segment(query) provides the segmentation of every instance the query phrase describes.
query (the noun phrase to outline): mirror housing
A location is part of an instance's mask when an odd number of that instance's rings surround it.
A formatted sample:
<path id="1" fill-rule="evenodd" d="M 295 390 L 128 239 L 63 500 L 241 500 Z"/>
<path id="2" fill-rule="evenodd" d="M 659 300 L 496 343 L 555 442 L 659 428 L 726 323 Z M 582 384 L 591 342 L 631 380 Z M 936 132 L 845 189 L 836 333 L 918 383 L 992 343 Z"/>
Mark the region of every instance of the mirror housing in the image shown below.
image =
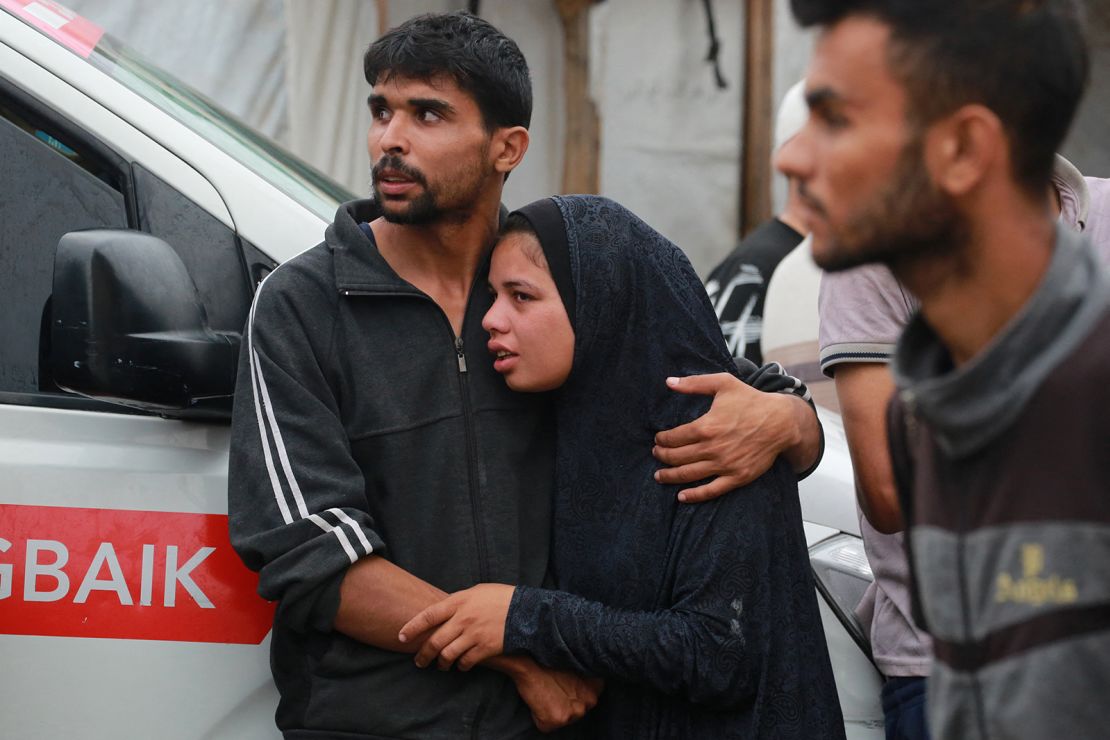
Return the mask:
<path id="1" fill-rule="evenodd" d="M 50 329 L 50 367 L 54 382 L 64 390 L 169 416 L 228 416 L 235 382 L 240 334 L 212 331 L 195 286 L 179 256 L 165 241 L 138 231 L 105 229 L 70 232 L 60 238 L 55 258 Z"/>

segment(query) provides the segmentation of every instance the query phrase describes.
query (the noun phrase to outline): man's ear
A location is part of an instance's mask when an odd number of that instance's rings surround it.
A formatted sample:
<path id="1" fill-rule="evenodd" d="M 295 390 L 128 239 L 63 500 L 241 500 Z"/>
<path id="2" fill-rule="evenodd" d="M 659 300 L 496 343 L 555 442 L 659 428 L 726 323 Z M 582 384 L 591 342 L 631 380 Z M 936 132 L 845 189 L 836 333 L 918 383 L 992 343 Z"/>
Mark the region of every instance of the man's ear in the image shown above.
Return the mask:
<path id="1" fill-rule="evenodd" d="M 1000 119 L 990 109 L 978 104 L 970 104 L 961 107 L 948 116 L 933 123 L 926 132 L 924 160 L 933 181 L 939 189 L 954 197 L 962 197 L 974 190 L 999 166 L 1008 167 L 1010 160 L 1005 131 Z"/>
<path id="2" fill-rule="evenodd" d="M 490 149 L 495 170 L 506 175 L 518 166 L 522 160 L 528 148 L 530 141 L 530 136 L 528 130 L 521 126 L 499 128 L 493 136 Z"/>

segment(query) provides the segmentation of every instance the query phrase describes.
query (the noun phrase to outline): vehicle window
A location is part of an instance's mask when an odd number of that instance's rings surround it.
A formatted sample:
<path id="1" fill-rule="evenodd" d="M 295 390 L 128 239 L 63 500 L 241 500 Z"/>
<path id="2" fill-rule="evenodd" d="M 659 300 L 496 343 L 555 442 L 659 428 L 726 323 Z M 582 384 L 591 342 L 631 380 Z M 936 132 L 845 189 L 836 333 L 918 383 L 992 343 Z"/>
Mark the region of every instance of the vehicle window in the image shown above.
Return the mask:
<path id="1" fill-rule="evenodd" d="M 30 12 L 28 7 L 6 8 L 0 2 L 0 12 L 8 12 L 86 60 L 232 156 L 287 195 L 329 222 L 339 204 L 355 197 L 350 191 L 222 110 L 210 100 L 139 56 L 94 24 L 67 9 L 51 14 L 59 22 L 43 24 L 42 9 L 38 3 L 30 3 L 39 12 Z"/>
<path id="2" fill-rule="evenodd" d="M 209 325 L 213 330 L 239 332 L 243 329 L 250 301 L 250 283 L 247 277 L 234 232 L 191 200 L 139 164 L 133 164 L 132 168 L 140 229 L 164 240 L 177 252 L 192 278 L 208 316 Z"/>
<path id="3" fill-rule="evenodd" d="M 104 33 L 87 57 L 90 63 L 150 102 L 231 156 L 296 201 L 327 221 L 331 220 L 339 203 L 356 198 L 351 192 L 263 135 L 239 121 L 206 97 L 145 60 L 109 35 Z"/>
<path id="4" fill-rule="evenodd" d="M 54 256 L 58 239 L 68 231 L 96 228 L 127 228 L 128 220 L 120 173 L 83 144 L 32 115 L 0 102 L 0 275 L 0 381 L 0 393 L 37 393 L 40 389 L 39 370 L 40 340 L 45 312 L 52 288 Z"/>

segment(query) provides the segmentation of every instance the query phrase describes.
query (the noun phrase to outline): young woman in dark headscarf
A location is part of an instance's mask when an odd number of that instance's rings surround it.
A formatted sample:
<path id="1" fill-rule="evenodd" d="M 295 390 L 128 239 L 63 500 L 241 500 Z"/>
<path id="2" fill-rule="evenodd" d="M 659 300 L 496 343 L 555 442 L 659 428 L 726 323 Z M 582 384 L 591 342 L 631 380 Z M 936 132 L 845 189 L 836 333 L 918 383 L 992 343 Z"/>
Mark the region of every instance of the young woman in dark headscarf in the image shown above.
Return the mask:
<path id="1" fill-rule="evenodd" d="M 755 482 L 711 502 L 689 505 L 676 501 L 677 487 L 658 484 L 650 445 L 655 433 L 696 418 L 707 410 L 709 399 L 675 393 L 665 386 L 665 377 L 736 371 L 701 283 L 682 252 L 622 206 L 600 197 L 574 196 L 540 200 L 511 215 L 491 260 L 490 283 L 496 299 L 484 321 L 496 367 L 515 391 L 557 391 L 557 452 L 552 567 L 556 590 L 485 584 L 455 594 L 417 616 L 401 632 L 410 640 L 439 625 L 416 657 L 423 666 L 438 655 L 441 668 L 456 662 L 464 670 L 497 653 L 526 652 L 541 663 L 605 679 L 606 689 L 597 707 L 582 723 L 586 735 L 601 738 L 843 738 L 843 724 L 815 595 L 801 519 L 795 475 L 782 460 Z"/>

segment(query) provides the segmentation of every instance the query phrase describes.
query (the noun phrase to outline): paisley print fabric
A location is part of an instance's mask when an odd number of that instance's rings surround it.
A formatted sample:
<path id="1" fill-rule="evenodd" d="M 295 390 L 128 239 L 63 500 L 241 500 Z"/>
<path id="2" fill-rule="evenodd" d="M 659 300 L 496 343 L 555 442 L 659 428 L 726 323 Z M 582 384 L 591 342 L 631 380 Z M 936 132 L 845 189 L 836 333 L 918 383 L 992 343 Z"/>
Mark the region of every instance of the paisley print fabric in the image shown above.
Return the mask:
<path id="1" fill-rule="evenodd" d="M 654 482 L 653 435 L 706 412 L 710 399 L 673 393 L 664 385 L 667 376 L 731 371 L 760 388 L 762 374 L 748 363 L 739 372 L 728 351 L 706 293 L 683 252 L 626 209 L 600 196 L 554 197 L 564 219 L 576 298 L 575 355 L 571 376 L 557 395 L 557 456 L 552 565 L 555 590 L 518 586 L 511 604 L 505 634 L 505 650 L 529 653 L 542 663 L 606 678 L 606 689 L 599 704 L 576 731 L 595 738 L 843 738 L 843 725 L 819 614 L 801 521 L 795 475 L 782 460 L 756 482 L 707 504 L 678 504 L 678 488 Z M 761 384 L 783 381 L 776 375 Z"/>

